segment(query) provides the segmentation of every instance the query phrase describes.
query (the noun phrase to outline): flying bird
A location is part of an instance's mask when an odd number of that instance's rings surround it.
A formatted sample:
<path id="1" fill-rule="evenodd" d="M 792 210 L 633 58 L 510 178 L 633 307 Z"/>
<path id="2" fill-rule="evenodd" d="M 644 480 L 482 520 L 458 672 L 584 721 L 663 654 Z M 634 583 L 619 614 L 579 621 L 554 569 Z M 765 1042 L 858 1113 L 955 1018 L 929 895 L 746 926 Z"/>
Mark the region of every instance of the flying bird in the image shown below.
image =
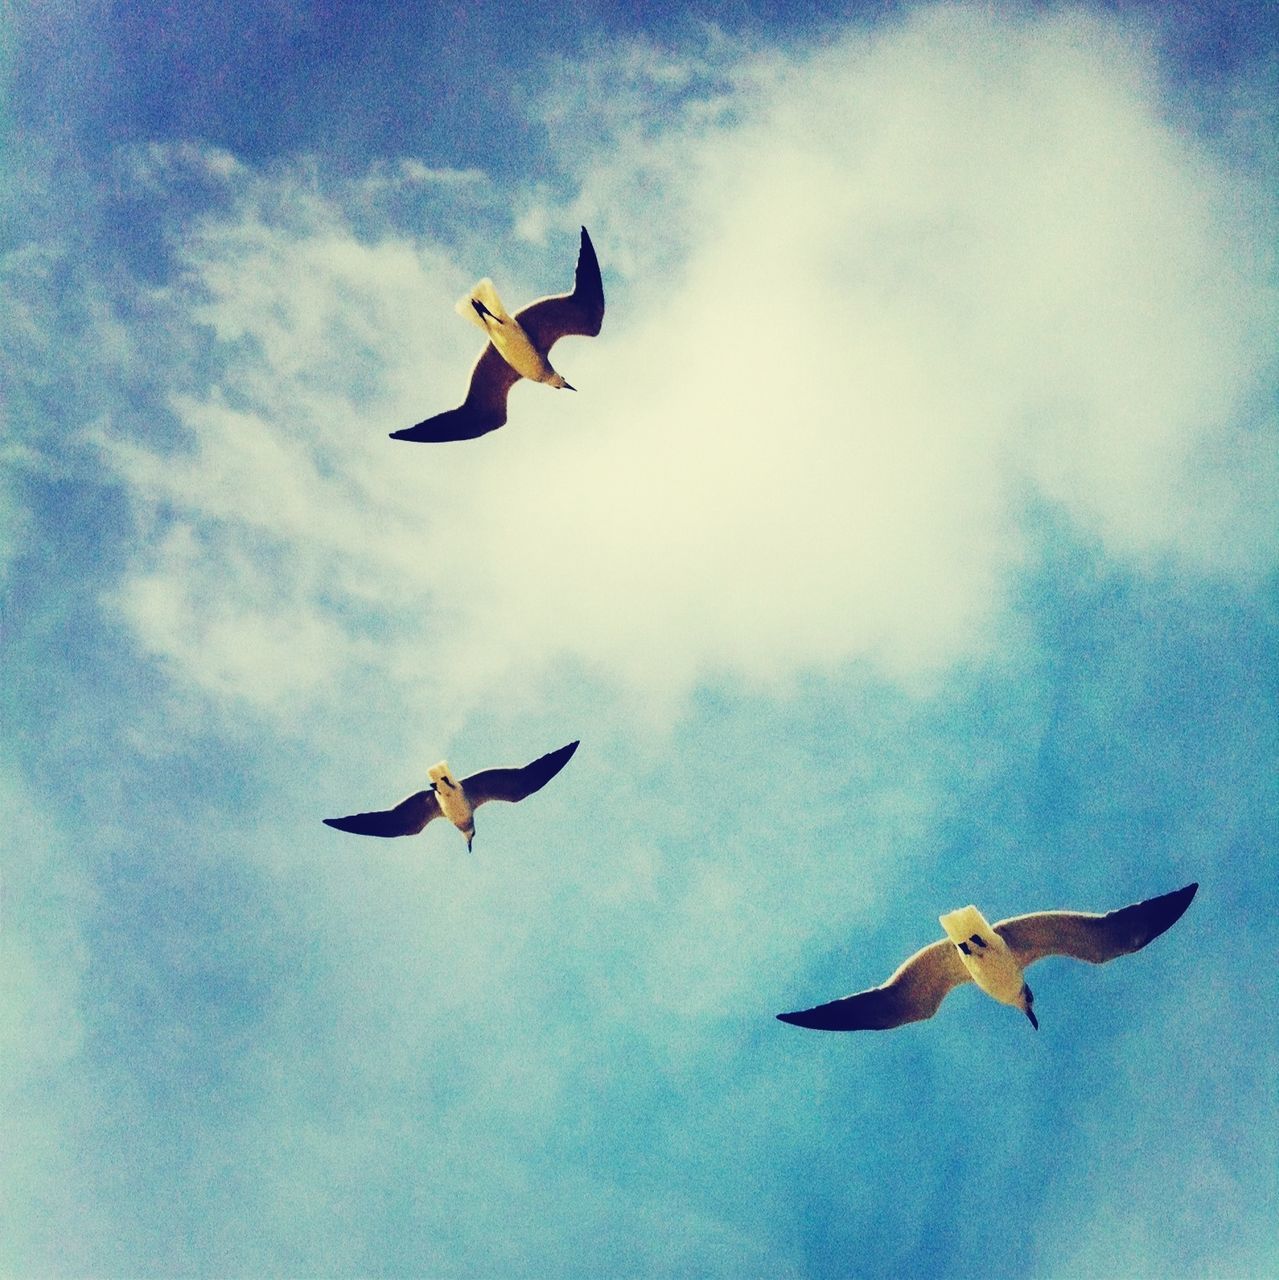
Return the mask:
<path id="1" fill-rule="evenodd" d="M 947 938 L 929 944 L 905 962 L 884 984 L 810 1009 L 776 1015 L 782 1021 L 814 1029 L 839 1031 L 888 1029 L 932 1017 L 950 990 L 971 980 L 997 1001 L 1019 1008 L 1038 1030 L 1031 989 L 1024 982 L 1023 969 L 1049 955 L 1066 955 L 1095 964 L 1138 951 L 1169 928 L 1182 916 L 1197 891 L 1197 882 L 1185 887 L 1102 915 L 1064 911 L 1048 911 L 1018 916 L 990 925 L 974 905 L 938 917 Z"/>
<path id="2" fill-rule="evenodd" d="M 459 313 L 482 329 L 490 341 L 474 364 L 465 401 L 458 408 L 433 416 L 412 427 L 391 434 L 392 439 L 422 442 L 445 442 L 477 438 L 500 427 L 507 421 L 507 400 L 510 389 L 522 377 L 558 388 L 575 390 L 549 363 L 550 350 L 559 339 L 568 335 L 597 336 L 601 329 L 605 306 L 600 267 L 590 237 L 583 226 L 573 292 L 534 301 L 513 316 L 506 312 L 490 279 L 482 279 L 455 305 Z"/>
<path id="3" fill-rule="evenodd" d="M 322 820 L 326 825 L 351 833 L 382 837 L 396 837 L 418 834 L 433 819 L 443 816 L 453 823 L 466 838 L 469 852 L 475 835 L 474 810 L 484 803 L 495 800 L 518 802 L 539 790 L 564 768 L 580 743 L 574 741 L 519 768 L 495 768 L 482 771 L 460 781 L 453 775 L 447 763 L 442 761 L 428 769 L 431 786 L 408 797 L 391 809 Z"/>

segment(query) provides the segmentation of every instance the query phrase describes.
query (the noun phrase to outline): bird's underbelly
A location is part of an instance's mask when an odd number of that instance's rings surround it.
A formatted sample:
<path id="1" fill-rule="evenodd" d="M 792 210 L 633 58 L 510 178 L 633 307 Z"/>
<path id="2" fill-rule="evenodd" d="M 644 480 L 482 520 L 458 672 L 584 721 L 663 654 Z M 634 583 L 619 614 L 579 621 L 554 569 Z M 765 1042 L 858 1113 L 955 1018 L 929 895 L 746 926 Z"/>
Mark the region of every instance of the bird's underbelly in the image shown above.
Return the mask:
<path id="1" fill-rule="evenodd" d="M 1010 1005 L 1019 1004 L 1024 979 L 1020 968 L 1009 953 L 988 952 L 976 956 L 961 955 L 961 959 L 976 985 L 997 1001 Z"/>
<path id="2" fill-rule="evenodd" d="M 500 355 L 522 377 L 535 381 L 543 382 L 549 379 L 553 372 L 548 362 L 535 348 L 525 332 L 514 319 L 508 319 L 501 325 L 489 324 L 488 329 L 490 339 Z"/>
<path id="3" fill-rule="evenodd" d="M 443 816 L 456 826 L 465 828 L 472 816 L 473 808 L 460 786 L 452 787 L 436 784 L 436 796 Z"/>

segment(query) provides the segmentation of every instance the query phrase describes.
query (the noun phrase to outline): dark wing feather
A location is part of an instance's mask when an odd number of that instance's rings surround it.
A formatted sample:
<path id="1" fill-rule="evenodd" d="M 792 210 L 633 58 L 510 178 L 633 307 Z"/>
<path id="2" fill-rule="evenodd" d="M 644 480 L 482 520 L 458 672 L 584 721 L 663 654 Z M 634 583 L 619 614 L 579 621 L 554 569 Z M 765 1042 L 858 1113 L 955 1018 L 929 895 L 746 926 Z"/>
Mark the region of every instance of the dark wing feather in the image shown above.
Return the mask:
<path id="1" fill-rule="evenodd" d="M 474 364 L 466 399 L 460 407 L 434 416 L 409 428 L 391 434 L 391 438 L 416 442 L 444 442 L 473 439 L 501 427 L 507 421 L 507 399 L 510 389 L 521 376 L 489 343 Z"/>
<path id="2" fill-rule="evenodd" d="M 1063 911 L 1040 912 L 1016 917 L 997 923 L 994 928 L 1011 948 L 1024 968 L 1048 955 L 1059 954 L 1098 964 L 1139 950 L 1168 929 L 1183 915 L 1197 891 L 1197 882 L 1179 889 L 1102 915 Z"/>
<path id="3" fill-rule="evenodd" d="M 442 813 L 433 789 L 413 794 L 388 811 L 367 812 L 334 819 L 323 819 L 325 824 L 340 830 L 357 834 L 382 837 L 396 837 L 416 834 Z"/>
<path id="4" fill-rule="evenodd" d="M 485 770 L 463 780 L 463 790 L 474 807 L 491 800 L 517 802 L 540 789 L 562 770 L 577 748 L 579 742 L 575 741 L 541 757 L 522 768 L 501 768 Z"/>
<path id="5" fill-rule="evenodd" d="M 596 336 L 601 330 L 605 307 L 601 273 L 597 257 L 589 236 L 583 226 L 574 287 L 572 293 L 539 299 L 515 314 L 515 318 L 528 335 L 535 347 L 545 355 L 559 338 L 569 335 Z"/>
<path id="6" fill-rule="evenodd" d="M 932 1017 L 947 994 L 955 987 L 971 980 L 953 945 L 946 939 L 924 947 L 909 959 L 881 986 L 805 1010 L 776 1015 L 781 1021 L 812 1029 L 839 1031 L 888 1029 Z"/>

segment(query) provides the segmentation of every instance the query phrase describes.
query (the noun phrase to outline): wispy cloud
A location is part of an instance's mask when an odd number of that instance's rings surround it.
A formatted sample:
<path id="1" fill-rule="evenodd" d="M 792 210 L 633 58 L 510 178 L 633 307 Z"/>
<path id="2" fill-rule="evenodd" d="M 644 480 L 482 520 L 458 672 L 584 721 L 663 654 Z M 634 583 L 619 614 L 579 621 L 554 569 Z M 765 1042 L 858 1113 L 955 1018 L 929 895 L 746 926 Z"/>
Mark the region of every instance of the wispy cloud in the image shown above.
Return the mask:
<path id="1" fill-rule="evenodd" d="M 125 440 L 106 452 L 141 505 L 162 504 L 193 527 L 179 556 L 148 547 L 124 593 L 146 644 L 198 678 L 201 664 L 166 641 L 159 600 L 214 574 L 242 631 L 243 670 L 219 687 L 254 697 L 278 677 L 281 647 L 249 640 L 320 624 L 340 655 L 347 607 L 392 596 L 418 618 L 429 661 L 447 617 L 448 659 L 482 681 L 513 651 L 531 665 L 564 654 L 674 699 L 713 671 L 770 681 L 864 657 L 893 679 L 914 682 L 989 651 L 1009 624 L 1009 591 L 1036 550 L 1027 514 L 1044 502 L 1122 562 L 1253 580 L 1273 563 L 1274 458 L 1264 394 L 1275 358 L 1264 321 L 1275 300 L 1264 251 L 1267 204 L 1252 180 L 1164 121 L 1149 57 L 1105 26 L 1079 16 L 1010 26 L 944 9 L 869 40 L 854 36 L 817 54 L 674 65 L 628 51 L 604 71 L 660 89 L 648 109 L 597 118 L 571 210 L 526 208 L 540 226 L 589 215 L 605 261 L 611 312 L 599 340 L 566 344 L 558 359 L 583 390 L 571 403 L 535 387 L 515 390 L 511 427 L 468 448 L 412 448 L 385 443 L 383 433 L 460 399 L 473 345 L 448 304 L 481 262 L 513 301 L 566 284 L 572 247 L 562 235 L 506 272 L 499 237 L 472 230 L 465 264 L 439 242 L 356 232 L 340 197 L 295 178 L 244 174 L 233 211 L 205 220 L 182 254 L 186 282 L 168 295 L 168 322 L 211 331 L 209 385 L 171 406 L 198 451 L 190 463 Z M 263 588 L 262 531 L 299 571 L 276 601 Z M 286 678 L 298 691 L 334 673 L 300 663 Z M 562 123 L 565 148 L 582 144 L 570 114 Z"/>

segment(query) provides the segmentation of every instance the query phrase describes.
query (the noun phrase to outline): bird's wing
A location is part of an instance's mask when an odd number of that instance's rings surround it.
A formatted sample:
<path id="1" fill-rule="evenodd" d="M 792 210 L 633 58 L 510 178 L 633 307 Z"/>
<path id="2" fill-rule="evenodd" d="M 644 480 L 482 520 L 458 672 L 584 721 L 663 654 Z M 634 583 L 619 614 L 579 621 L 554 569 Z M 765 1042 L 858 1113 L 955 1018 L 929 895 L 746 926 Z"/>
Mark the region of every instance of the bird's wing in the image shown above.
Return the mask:
<path id="1" fill-rule="evenodd" d="M 506 422 L 507 399 L 510 389 L 521 376 L 498 352 L 490 342 L 479 357 L 473 367 L 467 395 L 463 405 L 432 417 L 411 427 L 391 434 L 391 438 L 417 442 L 443 442 L 473 439 L 498 428 Z"/>
<path id="2" fill-rule="evenodd" d="M 583 226 L 574 287 L 572 293 L 539 299 L 517 313 L 515 317 L 537 349 L 546 354 L 558 339 L 567 335 L 596 336 L 601 330 L 605 307 L 601 273 L 597 257 L 589 236 Z"/>
<path id="3" fill-rule="evenodd" d="M 434 790 L 416 792 L 390 810 L 364 813 L 333 819 L 324 819 L 325 824 L 337 829 L 357 834 L 384 837 L 408 836 L 418 833 L 432 820 L 442 814 Z"/>
<path id="4" fill-rule="evenodd" d="M 1049 955 L 1067 955 L 1096 965 L 1139 950 L 1172 926 L 1186 910 L 1198 888 L 1197 882 L 1185 887 L 1102 915 L 1067 911 L 1048 911 L 1015 917 L 995 924 L 994 929 L 1006 942 L 1023 968 Z"/>
<path id="5" fill-rule="evenodd" d="M 579 744 L 575 741 L 543 756 L 521 768 L 500 768 L 485 770 L 463 780 L 464 793 L 474 807 L 491 800 L 517 802 L 540 789 L 564 768 Z"/>
<path id="6" fill-rule="evenodd" d="M 947 994 L 955 987 L 969 981 L 970 977 L 950 940 L 940 940 L 925 947 L 910 958 L 881 986 L 805 1010 L 777 1015 L 780 1020 L 807 1028 L 839 1031 L 888 1029 L 932 1017 Z"/>

